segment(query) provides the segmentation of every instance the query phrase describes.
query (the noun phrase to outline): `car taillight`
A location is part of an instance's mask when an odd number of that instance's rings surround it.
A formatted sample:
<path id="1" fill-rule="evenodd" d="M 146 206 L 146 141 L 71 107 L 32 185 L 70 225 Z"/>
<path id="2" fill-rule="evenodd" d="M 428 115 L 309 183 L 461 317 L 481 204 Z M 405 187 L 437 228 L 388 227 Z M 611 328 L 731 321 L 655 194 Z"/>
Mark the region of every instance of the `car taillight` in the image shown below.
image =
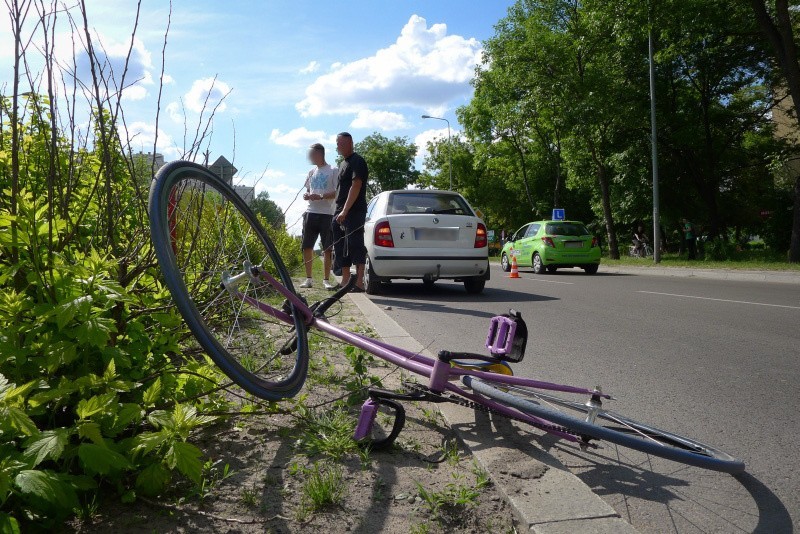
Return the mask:
<path id="1" fill-rule="evenodd" d="M 597 237 L 593 237 L 591 245 L 592 248 L 599 247 L 599 240 Z"/>
<path id="2" fill-rule="evenodd" d="M 374 233 L 374 245 L 382 247 L 394 247 L 391 229 L 388 221 L 384 221 L 376 225 Z"/>
<path id="3" fill-rule="evenodd" d="M 551 237 L 542 237 L 542 240 L 546 246 L 552 247 L 555 248 L 554 242 L 553 241 Z"/>
<path id="4" fill-rule="evenodd" d="M 478 223 L 476 233 L 474 244 L 474 248 L 482 248 L 488 245 L 487 235 L 487 231 L 485 225 L 481 223 Z"/>

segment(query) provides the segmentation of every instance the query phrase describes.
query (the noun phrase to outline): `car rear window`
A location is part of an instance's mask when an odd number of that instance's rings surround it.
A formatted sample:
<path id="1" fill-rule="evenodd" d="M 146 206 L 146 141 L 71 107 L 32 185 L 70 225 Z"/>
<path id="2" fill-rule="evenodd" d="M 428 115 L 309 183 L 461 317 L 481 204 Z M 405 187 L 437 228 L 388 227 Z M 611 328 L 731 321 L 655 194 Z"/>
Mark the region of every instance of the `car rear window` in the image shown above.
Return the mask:
<path id="1" fill-rule="evenodd" d="M 564 222 L 565 223 L 547 223 L 545 231 L 548 235 L 567 236 L 579 236 L 590 235 L 584 224 Z"/>
<path id="2" fill-rule="evenodd" d="M 418 193 L 413 193 L 391 194 L 388 204 L 387 214 L 419 214 L 423 213 L 444 214 L 467 215 L 472 216 L 473 212 L 461 196 L 452 194 L 435 192 L 422 192 Z"/>

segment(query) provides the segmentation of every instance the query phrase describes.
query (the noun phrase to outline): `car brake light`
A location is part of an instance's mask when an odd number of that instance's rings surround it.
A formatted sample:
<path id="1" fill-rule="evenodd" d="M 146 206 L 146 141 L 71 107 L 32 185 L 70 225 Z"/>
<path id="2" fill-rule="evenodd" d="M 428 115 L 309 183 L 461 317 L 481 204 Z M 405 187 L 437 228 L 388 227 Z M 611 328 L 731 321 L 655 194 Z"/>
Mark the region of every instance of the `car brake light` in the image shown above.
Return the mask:
<path id="1" fill-rule="evenodd" d="M 481 223 L 478 223 L 476 233 L 474 244 L 474 248 L 482 248 L 488 245 L 487 235 L 487 231 L 485 225 Z"/>
<path id="2" fill-rule="evenodd" d="M 553 241 L 551 237 L 542 237 L 542 241 L 546 244 L 544 245 L 555 248 L 555 246 Z"/>
<path id="3" fill-rule="evenodd" d="M 599 240 L 597 237 L 593 237 L 591 245 L 591 248 L 599 247 Z"/>
<path id="4" fill-rule="evenodd" d="M 384 221 L 376 225 L 374 233 L 374 245 L 382 247 L 394 247 L 391 229 L 388 221 Z"/>

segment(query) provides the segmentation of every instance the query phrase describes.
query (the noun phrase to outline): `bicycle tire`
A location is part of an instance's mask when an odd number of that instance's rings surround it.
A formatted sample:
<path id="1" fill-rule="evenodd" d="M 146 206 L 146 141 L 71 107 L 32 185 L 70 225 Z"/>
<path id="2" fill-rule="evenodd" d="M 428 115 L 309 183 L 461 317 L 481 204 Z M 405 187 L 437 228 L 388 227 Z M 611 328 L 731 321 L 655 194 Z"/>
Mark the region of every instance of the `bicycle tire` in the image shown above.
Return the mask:
<path id="1" fill-rule="evenodd" d="M 724 452 L 695 440 L 653 427 L 613 412 L 603 410 L 598 415 L 598 419 L 605 421 L 609 426 L 591 423 L 539 403 L 529 398 L 523 398 L 503 389 L 519 391 L 525 389 L 487 381 L 466 375 L 461 381 L 476 392 L 482 395 L 528 414 L 541 418 L 564 427 L 579 436 L 587 436 L 678 462 L 703 468 L 732 474 L 744 472 L 745 463 Z M 536 391 L 526 390 L 528 394 L 552 405 L 557 404 L 575 411 L 587 413 L 586 405 Z"/>
<path id="2" fill-rule="evenodd" d="M 263 399 L 278 400 L 294 396 L 303 386 L 307 374 L 309 354 L 306 326 L 302 315 L 290 304 L 286 305 L 293 322 L 288 324 L 249 307 L 221 286 L 226 273 L 244 272 L 245 261 L 267 270 L 288 289 L 294 292 L 291 276 L 267 232 L 247 205 L 231 186 L 205 167 L 191 162 L 177 161 L 161 167 L 151 185 L 148 208 L 153 248 L 166 285 L 178 310 L 198 343 L 221 370 L 245 391 Z M 267 284 L 248 278 L 237 291 L 280 308 L 284 297 Z"/>

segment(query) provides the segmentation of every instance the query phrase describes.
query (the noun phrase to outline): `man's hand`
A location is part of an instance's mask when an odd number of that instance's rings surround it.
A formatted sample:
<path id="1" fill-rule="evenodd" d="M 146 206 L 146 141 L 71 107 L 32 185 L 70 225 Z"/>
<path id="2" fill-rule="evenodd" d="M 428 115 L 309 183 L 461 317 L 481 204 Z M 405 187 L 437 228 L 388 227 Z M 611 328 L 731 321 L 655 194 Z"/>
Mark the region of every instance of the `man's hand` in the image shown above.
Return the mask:
<path id="1" fill-rule="evenodd" d="M 342 211 L 336 218 L 336 222 L 339 224 L 343 224 L 347 216 L 347 212 L 346 211 Z"/>

